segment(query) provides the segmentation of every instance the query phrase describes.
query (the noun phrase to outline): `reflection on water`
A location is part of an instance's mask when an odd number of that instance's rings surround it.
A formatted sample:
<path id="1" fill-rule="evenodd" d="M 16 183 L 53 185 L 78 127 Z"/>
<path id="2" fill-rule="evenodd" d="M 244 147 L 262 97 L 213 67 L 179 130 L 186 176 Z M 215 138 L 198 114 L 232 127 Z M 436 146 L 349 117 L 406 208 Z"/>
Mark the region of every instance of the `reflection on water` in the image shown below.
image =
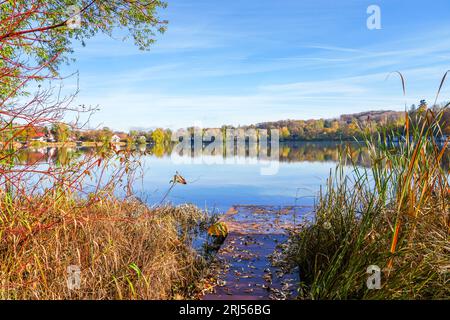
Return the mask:
<path id="1" fill-rule="evenodd" d="M 345 145 L 329 142 L 280 144 L 278 168 L 276 174 L 265 176 L 261 174 L 259 161 L 248 155 L 256 154 L 247 148 L 243 150 L 235 150 L 234 154 L 221 154 L 215 153 L 211 157 L 228 159 L 240 161 L 225 161 L 221 163 L 214 161 L 194 161 L 187 163 L 174 163 L 172 156 L 173 146 L 158 145 L 154 146 L 136 145 L 136 152 L 143 154 L 142 159 L 144 171 L 143 178 L 136 183 L 135 188 L 141 198 L 151 204 L 159 203 L 170 186 L 169 182 L 176 170 L 188 180 L 188 185 L 177 185 L 170 193 L 166 200 L 176 204 L 190 202 L 209 210 L 217 210 L 226 211 L 231 205 L 312 205 L 319 188 L 325 181 L 339 157 L 339 151 Z M 80 158 L 85 154 L 95 152 L 93 148 L 42 148 L 36 149 L 30 148 L 19 153 L 17 161 L 22 164 L 36 164 L 41 163 L 63 165 Z M 358 146 L 353 144 L 351 149 L 361 154 L 365 151 Z M 197 160 L 198 155 L 193 152 L 189 155 L 183 155 Z"/>
<path id="2" fill-rule="evenodd" d="M 334 162 L 338 161 L 340 151 L 349 146 L 355 159 L 362 165 L 367 161 L 366 153 L 366 147 L 353 143 L 347 142 L 343 143 L 331 142 L 297 142 L 293 143 L 282 143 L 279 147 L 279 161 L 282 162 L 323 162 L 329 161 Z M 96 149 L 92 147 L 41 147 L 39 148 L 24 148 L 17 153 L 16 163 L 21 164 L 32 165 L 40 163 L 48 163 L 64 165 L 73 161 L 88 153 L 91 154 L 96 152 Z M 250 150 L 247 144 L 244 149 L 239 149 L 235 148 L 233 154 L 227 154 L 225 150 L 218 151 L 214 149 L 210 154 L 203 153 L 201 154 L 197 153 L 192 150 L 190 154 L 179 152 L 180 156 L 195 158 L 200 156 L 229 157 L 260 158 L 258 150 Z M 174 151 L 173 145 L 137 145 L 134 150 L 138 153 L 147 157 L 164 158 L 171 156 Z M 269 155 L 272 151 L 269 148 Z"/>
<path id="3" fill-rule="evenodd" d="M 146 201 L 150 204 L 159 204 L 170 186 L 169 181 L 177 170 L 188 181 L 188 185 L 176 185 L 166 199 L 171 202 L 177 204 L 187 202 L 193 203 L 202 208 L 225 211 L 233 205 L 273 205 L 277 206 L 300 205 L 313 205 L 315 196 L 330 174 L 330 170 L 335 168 L 340 152 L 346 146 L 350 146 L 353 158 L 362 166 L 369 165 L 366 148 L 354 143 L 316 142 L 300 142 L 292 144 L 280 144 L 278 170 L 274 175 L 261 175 L 260 168 L 257 161 L 234 161 L 220 163 L 216 162 L 194 161 L 187 163 L 175 163 L 171 155 L 173 146 L 136 146 L 136 152 L 141 153 L 144 173 L 142 179 L 136 182 L 135 189 L 142 200 Z M 95 152 L 92 148 L 42 148 L 23 150 L 18 156 L 18 161 L 23 164 L 50 163 L 64 165 L 81 157 L 85 154 Z M 251 158 L 247 149 L 245 152 L 231 155 L 215 154 L 214 157 Z"/>
<path id="4" fill-rule="evenodd" d="M 68 165 L 71 161 L 75 161 L 84 154 L 88 152 L 94 152 L 94 150 L 86 148 L 79 148 L 63 147 L 59 148 L 51 147 L 43 147 L 39 148 L 28 148 L 17 151 L 15 162 L 21 165 L 36 165 L 42 163 L 49 163 L 59 165 Z"/>

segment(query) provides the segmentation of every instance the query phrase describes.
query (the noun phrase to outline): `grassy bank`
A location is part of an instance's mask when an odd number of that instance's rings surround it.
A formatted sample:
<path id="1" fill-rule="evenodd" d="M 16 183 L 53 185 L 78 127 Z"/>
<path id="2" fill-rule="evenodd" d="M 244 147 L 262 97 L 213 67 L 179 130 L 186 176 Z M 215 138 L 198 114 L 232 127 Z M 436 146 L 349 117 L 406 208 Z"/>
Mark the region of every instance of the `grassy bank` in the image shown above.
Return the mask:
<path id="1" fill-rule="evenodd" d="M 405 122 L 404 136 L 412 138 L 395 145 L 385 145 L 383 137 L 388 132 L 380 133 L 379 138 L 366 138 L 371 168 L 360 168 L 353 162 L 350 147 L 342 156 L 341 163 L 330 177 L 326 189 L 320 196 L 312 221 L 291 236 L 287 253 L 290 261 L 299 266 L 301 281 L 299 289 L 301 299 L 447 299 L 450 295 L 450 270 L 449 213 L 450 198 L 447 143 L 442 147 L 435 144 L 435 137 L 440 135 L 439 120 L 441 116 L 428 110 Z M 371 266 L 378 266 L 381 271 L 381 289 L 369 289 L 367 285 L 369 274 L 366 269 Z M 352 168 L 350 173 L 344 169 L 348 164 Z"/>
<path id="2" fill-rule="evenodd" d="M 72 197 L 60 197 L 56 200 L 49 196 L 11 201 L 2 193 L 0 224 L 0 260 L 0 299 L 162 299 L 185 298 L 196 292 L 195 285 L 206 267 L 205 260 L 193 247 L 193 238 L 197 232 L 203 232 L 210 218 L 195 207 L 188 205 L 150 209 L 138 201 L 126 201 L 110 198 L 88 205 Z M 66 281 L 73 279 L 73 274 L 68 273 L 68 267 L 73 265 L 80 267 L 80 279 L 79 288 L 70 288 Z"/>

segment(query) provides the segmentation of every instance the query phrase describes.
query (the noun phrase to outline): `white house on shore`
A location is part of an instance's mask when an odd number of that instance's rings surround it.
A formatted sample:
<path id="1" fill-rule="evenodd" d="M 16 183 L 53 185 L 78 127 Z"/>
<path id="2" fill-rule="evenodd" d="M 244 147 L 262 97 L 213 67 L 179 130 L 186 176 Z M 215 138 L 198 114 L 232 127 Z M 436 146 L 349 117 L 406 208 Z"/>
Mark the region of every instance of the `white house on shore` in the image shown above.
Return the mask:
<path id="1" fill-rule="evenodd" d="M 117 134 L 114 134 L 111 138 L 111 143 L 120 143 L 121 139 Z"/>

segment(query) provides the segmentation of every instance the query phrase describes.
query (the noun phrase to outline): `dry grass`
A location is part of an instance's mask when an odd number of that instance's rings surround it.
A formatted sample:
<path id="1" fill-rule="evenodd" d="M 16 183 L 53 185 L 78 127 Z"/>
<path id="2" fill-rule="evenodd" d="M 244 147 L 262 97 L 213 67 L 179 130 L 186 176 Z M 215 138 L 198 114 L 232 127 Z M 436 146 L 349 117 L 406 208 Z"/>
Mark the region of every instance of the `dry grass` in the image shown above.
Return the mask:
<path id="1" fill-rule="evenodd" d="M 35 198 L 30 202 L 36 206 L 31 208 L 28 201 L 8 202 L 4 196 L 1 202 L 0 247 L 0 299 L 170 299 L 174 297 L 187 297 L 196 287 L 192 285 L 202 274 L 206 261 L 192 248 L 192 237 L 209 218 L 196 207 L 188 205 L 151 209 L 136 201 L 121 201 L 109 198 L 86 207 L 82 202 L 71 197 L 59 198 L 56 203 L 51 197 Z M 79 290 L 69 290 L 67 282 L 69 276 L 67 268 L 71 265 L 78 265 L 81 270 L 81 281 Z M 40 208 L 49 206 L 53 209 L 46 210 L 44 215 L 36 215 Z"/>

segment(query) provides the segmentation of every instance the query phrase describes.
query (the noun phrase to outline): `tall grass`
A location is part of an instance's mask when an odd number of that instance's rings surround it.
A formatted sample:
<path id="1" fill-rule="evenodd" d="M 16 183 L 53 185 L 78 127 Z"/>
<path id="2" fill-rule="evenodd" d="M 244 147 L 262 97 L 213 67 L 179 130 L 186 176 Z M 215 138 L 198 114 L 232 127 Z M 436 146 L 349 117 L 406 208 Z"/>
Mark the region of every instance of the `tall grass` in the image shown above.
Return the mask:
<path id="1" fill-rule="evenodd" d="M 351 150 L 347 147 L 335 172 L 330 175 L 326 191 L 320 195 L 313 222 L 291 236 L 288 255 L 299 266 L 301 281 L 299 288 L 300 298 L 311 299 L 441 299 L 450 297 L 449 190 L 449 170 L 444 165 L 444 160 L 448 155 L 448 139 L 443 145 L 436 142 L 436 136 L 443 136 L 439 124 L 443 110 L 436 115 L 430 110 L 421 110 L 413 118 L 405 113 L 405 127 L 397 145 L 385 140 L 393 135 L 381 131 L 376 137 L 366 136 L 366 142 L 371 168 L 360 168 L 352 159 Z M 371 264 L 381 268 L 381 289 L 369 289 L 366 284 L 368 276 L 367 269 Z"/>
<path id="2" fill-rule="evenodd" d="M 7 195 L 3 194 L 0 203 L 1 216 L 0 231 L 0 299 L 167 299 L 188 297 L 195 292 L 195 283 L 201 278 L 207 262 L 193 247 L 193 236 L 210 218 L 203 212 L 191 205 L 184 205 L 177 207 L 160 207 L 152 209 L 135 200 L 125 201 L 112 197 L 103 199 L 88 206 L 74 196 L 59 197 L 57 202 L 49 193 L 25 201 L 6 199 Z M 67 268 L 74 265 L 80 267 L 80 280 L 79 287 L 69 287 L 67 282 L 72 275 Z M 36 215 L 41 207 L 52 207 L 41 215 Z M 26 226 L 33 225 L 33 229 Z"/>

